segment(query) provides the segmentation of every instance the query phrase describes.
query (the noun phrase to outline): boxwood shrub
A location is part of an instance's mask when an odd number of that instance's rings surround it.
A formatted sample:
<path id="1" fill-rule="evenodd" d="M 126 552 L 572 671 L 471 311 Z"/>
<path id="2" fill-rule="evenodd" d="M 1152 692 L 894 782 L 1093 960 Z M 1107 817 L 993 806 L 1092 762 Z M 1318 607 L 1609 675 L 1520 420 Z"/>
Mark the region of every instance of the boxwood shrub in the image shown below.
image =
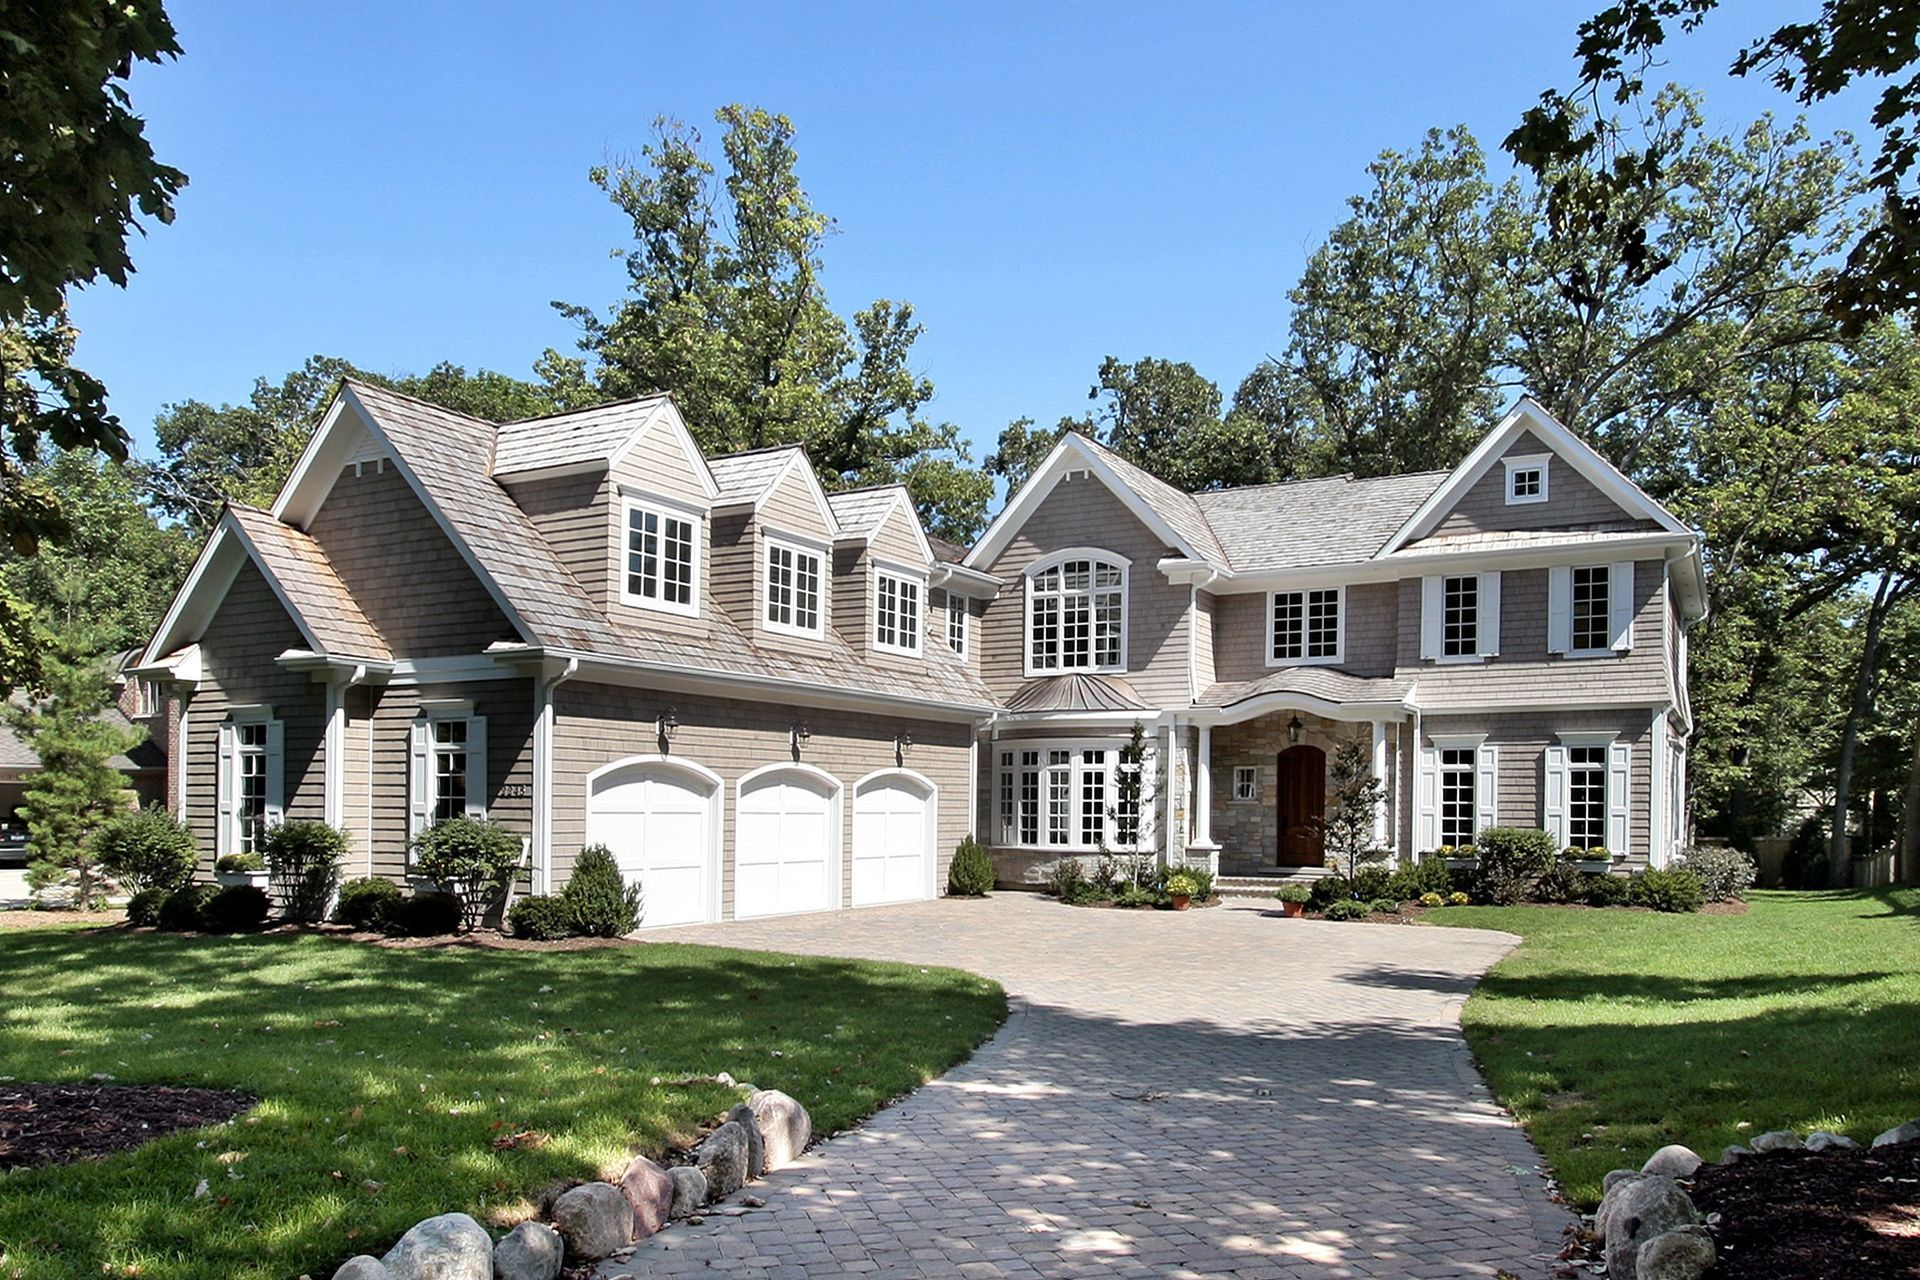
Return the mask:
<path id="1" fill-rule="evenodd" d="M 218 889 L 205 903 L 201 911 L 203 927 L 210 932 L 230 933 L 256 929 L 266 922 L 271 909 L 271 901 L 265 891 L 253 886 L 231 886 Z"/>
<path id="2" fill-rule="evenodd" d="M 517 899 L 509 910 L 506 920 L 514 937 L 537 941 L 557 940 L 575 936 L 567 905 L 558 895 L 532 895 Z"/>
<path id="3" fill-rule="evenodd" d="M 955 852 L 950 866 L 948 892 L 952 896 L 982 897 L 987 895 L 994 887 L 994 871 L 990 856 L 982 845 L 970 835 L 960 843 Z"/>
<path id="4" fill-rule="evenodd" d="M 382 877 L 369 876 L 348 880 L 339 890 L 333 916 L 334 922 L 360 930 L 376 930 L 384 928 L 387 915 L 404 896 L 396 883 Z"/>

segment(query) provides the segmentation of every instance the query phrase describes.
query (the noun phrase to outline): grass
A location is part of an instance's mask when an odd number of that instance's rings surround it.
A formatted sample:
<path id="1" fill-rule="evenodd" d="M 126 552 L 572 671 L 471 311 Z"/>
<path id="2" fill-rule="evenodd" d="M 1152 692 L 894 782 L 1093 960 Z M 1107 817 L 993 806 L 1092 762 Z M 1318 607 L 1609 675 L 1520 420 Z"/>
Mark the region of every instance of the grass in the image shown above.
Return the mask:
<path id="1" fill-rule="evenodd" d="M 1569 1196 L 1587 1206 L 1597 1203 L 1605 1171 L 1639 1163 L 1666 1142 L 1682 1142 L 1709 1158 L 1768 1129 L 1825 1129 L 1863 1141 L 1920 1113 L 1920 890 L 1753 894 L 1745 915 L 1681 915 L 1539 907 L 1451 908 L 1427 913 L 1432 923 L 1501 929 L 1523 935 L 1525 943 L 1494 969 L 1465 1005 L 1462 1023 L 1492 1090 L 1516 1113 L 1557 1172 Z"/>
<path id="2" fill-rule="evenodd" d="M 660 1153 L 737 1099 L 737 1090 L 673 1080 L 721 1072 L 799 1097 L 822 1133 L 844 1128 L 963 1058 L 1004 1018 L 1005 998 L 996 983 L 954 971 L 662 944 L 570 952 L 384 949 L 308 934 L 196 939 L 118 930 L 9 930 L 0 942 L 0 1078 L 75 1082 L 106 1072 L 118 1083 L 181 1083 L 247 1091 L 262 1101 L 235 1125 L 174 1135 L 96 1162 L 0 1173 L 0 1277 L 284 1277 L 325 1273 L 352 1253 L 383 1250 L 417 1219 L 458 1208 L 498 1223 L 530 1212 L 530 1197 L 555 1180 L 615 1174 L 634 1151 Z M 540 1137 L 496 1146 L 496 1140 L 528 1131 Z"/>

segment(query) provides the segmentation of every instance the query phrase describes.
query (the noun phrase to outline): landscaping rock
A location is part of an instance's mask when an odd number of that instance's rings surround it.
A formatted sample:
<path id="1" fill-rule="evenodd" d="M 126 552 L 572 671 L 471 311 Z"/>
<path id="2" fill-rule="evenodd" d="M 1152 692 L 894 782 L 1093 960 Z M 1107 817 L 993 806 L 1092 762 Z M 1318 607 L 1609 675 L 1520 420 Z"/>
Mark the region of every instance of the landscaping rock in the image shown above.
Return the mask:
<path id="1" fill-rule="evenodd" d="M 1912 1141 L 1920 1138 L 1920 1121 L 1906 1123 L 1882 1133 L 1873 1140 L 1872 1147 L 1877 1148 L 1888 1145 Z"/>
<path id="2" fill-rule="evenodd" d="M 705 1176 L 697 1169 L 690 1166 L 679 1166 L 669 1170 L 673 1190 L 670 1215 L 674 1220 L 688 1217 L 698 1212 L 706 1203 L 708 1196 L 708 1186 Z"/>
<path id="3" fill-rule="evenodd" d="M 567 1258 L 570 1262 L 598 1261 L 633 1241 L 634 1211 L 619 1189 L 607 1183 L 593 1182 L 571 1188 L 555 1200 L 552 1213 L 553 1225 L 565 1242 Z"/>
<path id="4" fill-rule="evenodd" d="M 745 1128 L 735 1121 L 727 1121 L 714 1130 L 693 1152 L 694 1165 L 706 1178 L 710 1199 L 721 1200 L 739 1190 L 746 1180 L 748 1164 L 748 1140 Z"/>
<path id="5" fill-rule="evenodd" d="M 1612 1191 L 1614 1187 L 1622 1182 L 1638 1179 L 1644 1175 L 1642 1171 L 1626 1168 L 1620 1168 L 1608 1172 L 1603 1179 L 1603 1193 Z"/>
<path id="6" fill-rule="evenodd" d="M 1803 1149 L 1805 1145 L 1798 1135 L 1792 1131 L 1781 1130 L 1764 1133 L 1750 1140 L 1749 1144 L 1754 1152 L 1763 1154 L 1778 1151 Z"/>
<path id="7" fill-rule="evenodd" d="M 1639 1247 L 1656 1237 L 1683 1226 L 1699 1225 L 1701 1217 L 1690 1199 L 1672 1178 L 1654 1175 L 1619 1184 L 1604 1198 L 1596 1220 L 1596 1230 L 1604 1241 L 1608 1280 L 1638 1280 L 1637 1261 Z"/>
<path id="8" fill-rule="evenodd" d="M 1670 1144 L 1656 1151 L 1643 1165 L 1642 1172 L 1682 1179 L 1690 1178 L 1704 1163 L 1703 1159 L 1691 1149 L 1681 1144 Z"/>
<path id="9" fill-rule="evenodd" d="M 1716 1259 L 1715 1245 L 1702 1227 L 1680 1227 L 1656 1236 L 1639 1247 L 1635 1259 L 1635 1280 L 1700 1280 L 1713 1265 Z"/>
<path id="10" fill-rule="evenodd" d="M 646 1156 L 636 1156 L 630 1162 L 620 1179 L 619 1188 L 632 1208 L 634 1220 L 634 1238 L 643 1239 L 657 1233 L 668 1222 L 674 1198 L 674 1182 L 664 1168 Z"/>
<path id="11" fill-rule="evenodd" d="M 746 1134 L 748 1145 L 748 1179 L 759 1179 L 766 1171 L 765 1139 L 756 1114 L 744 1101 L 730 1110 L 726 1119 L 740 1124 Z"/>
<path id="12" fill-rule="evenodd" d="M 564 1243 L 559 1233 L 544 1223 L 524 1222 L 517 1226 L 496 1245 L 494 1252 L 494 1280 L 557 1280 L 562 1268 L 564 1257 Z"/>
<path id="13" fill-rule="evenodd" d="M 774 1171 L 789 1164 L 801 1155 L 811 1138 L 811 1121 L 807 1110 L 792 1097 L 776 1090 L 758 1090 L 747 1097 L 745 1105 L 752 1110 L 764 1139 L 766 1171 Z"/>
<path id="14" fill-rule="evenodd" d="M 360 1255 L 350 1259 L 333 1273 L 333 1280 L 389 1280 L 392 1274 L 380 1260 L 370 1255 Z"/>
<path id="15" fill-rule="evenodd" d="M 424 1220 L 408 1231 L 382 1259 L 387 1272 L 396 1280 L 492 1280 L 493 1242 L 489 1234 L 475 1219 L 463 1213 L 450 1213 Z"/>
<path id="16" fill-rule="evenodd" d="M 1755 1154 L 1750 1147 L 1739 1145 L 1724 1148 L 1720 1161 L 1721 1164 L 1731 1165 L 1741 1159 L 1750 1157 Z"/>
<path id="17" fill-rule="evenodd" d="M 1836 1149 L 1847 1150 L 1860 1150 L 1860 1144 L 1850 1138 L 1824 1131 L 1816 1131 L 1808 1136 L 1805 1145 L 1807 1150 L 1816 1152 Z"/>

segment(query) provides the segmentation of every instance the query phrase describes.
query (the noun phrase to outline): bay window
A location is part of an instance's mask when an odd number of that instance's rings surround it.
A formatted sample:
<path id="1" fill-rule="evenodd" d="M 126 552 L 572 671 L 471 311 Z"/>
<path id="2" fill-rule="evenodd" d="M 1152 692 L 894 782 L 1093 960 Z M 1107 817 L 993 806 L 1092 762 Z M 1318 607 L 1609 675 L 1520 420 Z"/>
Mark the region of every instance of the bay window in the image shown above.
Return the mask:
<path id="1" fill-rule="evenodd" d="M 1124 652 L 1126 566 L 1119 561 L 1091 554 L 1065 559 L 1032 572 L 1028 576 L 1028 665 L 1030 674 L 1076 671 L 1121 671 L 1125 669 Z"/>
<path id="2" fill-rule="evenodd" d="M 1149 795 L 1134 803 L 1123 800 L 1122 774 L 1140 766 L 1123 763 L 1120 745 L 1050 742 L 1005 747 L 997 751 L 995 777 L 999 846 L 1053 850 L 1072 853 L 1096 853 L 1106 849 L 1129 851 L 1138 833 L 1143 809 L 1152 802 Z"/>

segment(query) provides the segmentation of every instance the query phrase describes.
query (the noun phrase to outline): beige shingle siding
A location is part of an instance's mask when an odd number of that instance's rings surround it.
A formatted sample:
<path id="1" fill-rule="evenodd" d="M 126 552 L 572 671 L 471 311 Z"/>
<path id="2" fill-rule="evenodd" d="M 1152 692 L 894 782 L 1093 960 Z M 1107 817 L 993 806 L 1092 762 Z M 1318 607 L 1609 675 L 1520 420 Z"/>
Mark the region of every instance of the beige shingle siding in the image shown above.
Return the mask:
<path id="1" fill-rule="evenodd" d="M 866 650 L 871 639 L 873 581 L 871 573 L 871 558 L 864 546 L 841 546 L 835 548 L 831 557 L 833 568 L 831 626 L 847 645 L 858 651 Z"/>
<path id="2" fill-rule="evenodd" d="M 757 519 L 766 532 L 791 534 L 814 541 L 831 541 L 832 531 L 824 521 L 811 487 L 797 468 L 786 473 L 768 494 L 766 500 L 760 507 Z"/>
<path id="3" fill-rule="evenodd" d="M 1194 594 L 1193 641 L 1195 676 L 1194 685 L 1196 691 L 1205 689 L 1218 679 L 1216 663 L 1216 620 L 1219 601 L 1212 593 L 1201 591 Z"/>
<path id="4" fill-rule="evenodd" d="M 871 542 L 874 554 L 879 557 L 904 566 L 921 567 L 925 566 L 925 557 L 911 524 L 914 518 L 911 507 L 896 504 L 887 514 L 872 535 Z"/>
<path id="5" fill-rule="evenodd" d="M 1098 479 L 1087 476 L 1062 480 L 987 570 L 1007 583 L 988 608 L 982 629 L 983 675 L 994 695 L 1004 702 L 1025 678 L 1025 568 L 1042 556 L 1074 546 L 1097 546 L 1114 551 L 1131 560 L 1128 595 L 1126 677 L 1146 701 L 1161 706 L 1184 706 L 1190 702 L 1187 643 L 1188 587 L 1169 583 L 1155 566 L 1168 550 Z"/>
<path id="6" fill-rule="evenodd" d="M 507 490 L 596 605 L 605 608 L 614 585 L 612 573 L 620 548 L 618 517 L 612 512 L 611 487 L 604 473 L 597 472 L 524 482 L 509 486 Z"/>
<path id="7" fill-rule="evenodd" d="M 1505 499 L 1506 467 L 1498 461 L 1459 500 L 1434 530 L 1435 537 L 1495 530 L 1524 530 L 1578 527 L 1623 530 L 1659 528 L 1653 522 L 1635 519 L 1607 497 L 1563 458 L 1556 455 L 1548 465 L 1548 502 L 1508 506 Z M 1546 444 L 1530 433 L 1523 433 L 1503 458 L 1551 452 Z"/>
<path id="8" fill-rule="evenodd" d="M 739 778 L 759 767 L 792 761 L 789 732 L 796 719 L 806 721 L 812 735 L 801 753 L 804 762 L 830 772 L 843 786 L 841 903 L 850 902 L 853 787 L 866 774 L 895 767 L 894 735 L 904 729 L 914 737 L 904 766 L 929 778 L 938 789 L 937 884 L 943 893 L 953 850 L 968 831 L 970 725 L 818 708 L 803 709 L 746 701 L 568 681 L 556 690 L 553 885 L 562 887 L 585 840 L 588 773 L 627 757 L 657 754 L 656 717 L 670 705 L 680 725 L 670 748 L 673 756 L 716 772 L 726 784 L 722 812 L 722 918 L 732 918 L 734 810 Z"/>
<path id="9" fill-rule="evenodd" d="M 610 473 L 616 487 L 623 486 L 687 505 L 704 506 L 709 501 L 704 479 L 695 468 L 671 427 L 663 423 L 652 428 L 640 442 L 621 457 Z"/>
<path id="10" fill-rule="evenodd" d="M 760 572 L 757 536 L 751 515 L 743 511 L 730 511 L 716 515 L 710 522 L 710 552 L 707 575 L 708 595 L 739 629 L 746 630 L 757 626 L 758 607 L 756 582 Z"/>
<path id="11" fill-rule="evenodd" d="M 344 470 L 308 530 L 356 602 L 396 656 L 423 658 L 478 652 L 494 641 L 514 637 L 514 628 L 397 469 L 365 469 L 357 476 L 351 466 Z"/>

